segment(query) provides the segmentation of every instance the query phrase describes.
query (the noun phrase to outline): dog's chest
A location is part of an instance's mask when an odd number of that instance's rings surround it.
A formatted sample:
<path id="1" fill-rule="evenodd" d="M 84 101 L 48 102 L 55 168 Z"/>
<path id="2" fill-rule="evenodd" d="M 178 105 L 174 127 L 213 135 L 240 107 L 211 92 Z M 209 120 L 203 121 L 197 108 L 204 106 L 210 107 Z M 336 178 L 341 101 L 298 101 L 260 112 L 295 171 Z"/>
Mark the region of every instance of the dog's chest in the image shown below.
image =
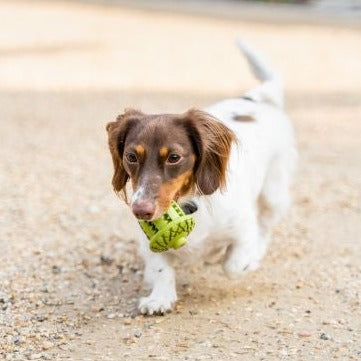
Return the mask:
<path id="1" fill-rule="evenodd" d="M 224 207 L 224 202 L 216 202 L 218 203 L 216 207 L 209 202 L 201 203 L 199 210 L 194 215 L 196 225 L 193 231 L 188 237 L 188 241 L 186 245 L 180 249 L 171 252 L 176 258 L 180 258 L 184 263 L 194 263 L 202 260 L 210 263 L 214 263 L 214 260 L 218 258 L 218 255 L 223 253 L 231 241 L 234 236 L 233 218 L 230 216 L 232 212 L 230 211 L 229 207 Z"/>

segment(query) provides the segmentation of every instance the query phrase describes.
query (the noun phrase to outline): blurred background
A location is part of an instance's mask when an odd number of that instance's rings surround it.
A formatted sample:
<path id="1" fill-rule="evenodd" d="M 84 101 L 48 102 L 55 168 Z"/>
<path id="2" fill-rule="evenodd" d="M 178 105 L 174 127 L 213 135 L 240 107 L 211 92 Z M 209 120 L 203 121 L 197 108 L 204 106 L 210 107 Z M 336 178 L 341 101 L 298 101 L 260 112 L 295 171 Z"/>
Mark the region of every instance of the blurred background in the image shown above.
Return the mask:
<path id="1" fill-rule="evenodd" d="M 278 1 L 192 0 L 6 1 L 0 0 L 0 358 L 8 360 L 42 359 L 53 360 L 108 360 L 131 359 L 177 360 L 328 359 L 360 359 L 360 340 L 361 170 L 361 2 L 357 0 Z M 287 109 L 295 127 L 300 153 L 299 168 L 293 191 L 294 204 L 284 222 L 275 230 L 273 243 L 260 270 L 234 282 L 226 281 L 219 266 L 193 267 L 189 272 L 180 267 L 177 271 L 179 302 L 175 313 L 164 317 L 146 318 L 137 316 L 137 297 L 146 293 L 141 283 L 143 265 L 138 255 L 134 232 L 135 222 L 124 205 L 113 193 L 111 187 L 112 166 L 104 126 L 127 107 L 134 107 L 146 112 L 182 112 L 191 107 L 203 107 L 221 98 L 241 95 L 257 83 L 234 44 L 235 37 L 242 37 L 259 49 L 284 77 Z"/>

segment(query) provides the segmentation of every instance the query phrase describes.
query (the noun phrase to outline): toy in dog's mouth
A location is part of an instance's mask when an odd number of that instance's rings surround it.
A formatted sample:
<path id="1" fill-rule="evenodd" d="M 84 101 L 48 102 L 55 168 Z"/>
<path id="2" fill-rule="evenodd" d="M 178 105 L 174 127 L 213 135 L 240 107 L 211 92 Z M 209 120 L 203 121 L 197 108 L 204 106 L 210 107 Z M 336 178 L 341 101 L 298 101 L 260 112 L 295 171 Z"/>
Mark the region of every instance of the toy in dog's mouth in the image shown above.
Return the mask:
<path id="1" fill-rule="evenodd" d="M 195 224 L 194 218 L 190 215 L 195 212 L 198 208 L 195 202 L 191 201 L 184 203 L 181 208 L 175 201 L 172 201 L 171 205 L 167 212 L 160 217 L 152 221 L 138 221 L 143 231 L 149 240 L 149 247 L 154 252 L 163 252 L 168 250 L 171 248 L 178 249 L 187 243 L 186 237 L 193 231 Z"/>

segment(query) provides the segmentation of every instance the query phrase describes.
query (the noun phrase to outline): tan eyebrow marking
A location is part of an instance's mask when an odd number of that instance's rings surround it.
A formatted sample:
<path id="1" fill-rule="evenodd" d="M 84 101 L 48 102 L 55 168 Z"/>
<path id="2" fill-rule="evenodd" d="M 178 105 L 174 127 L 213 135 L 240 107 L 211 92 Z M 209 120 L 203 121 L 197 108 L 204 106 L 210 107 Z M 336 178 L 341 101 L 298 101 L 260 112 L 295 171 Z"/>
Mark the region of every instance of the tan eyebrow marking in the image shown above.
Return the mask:
<path id="1" fill-rule="evenodd" d="M 162 157 L 166 157 L 168 155 L 169 149 L 166 147 L 162 147 L 160 150 L 160 154 Z"/>
<path id="2" fill-rule="evenodd" d="M 141 145 L 137 145 L 135 148 L 135 149 L 139 156 L 140 154 L 141 156 L 144 155 L 145 151 L 145 148 Z"/>

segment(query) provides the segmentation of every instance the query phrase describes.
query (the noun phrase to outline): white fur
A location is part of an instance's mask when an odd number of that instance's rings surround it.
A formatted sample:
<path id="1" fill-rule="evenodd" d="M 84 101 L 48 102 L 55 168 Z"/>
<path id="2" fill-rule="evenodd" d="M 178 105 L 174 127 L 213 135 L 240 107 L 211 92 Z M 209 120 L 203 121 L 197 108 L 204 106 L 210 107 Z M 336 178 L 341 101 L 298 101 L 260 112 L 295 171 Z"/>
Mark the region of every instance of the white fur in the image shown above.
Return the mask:
<path id="1" fill-rule="evenodd" d="M 193 215 L 196 221 L 195 229 L 188 238 L 188 245 L 178 250 L 158 254 L 150 252 L 148 239 L 141 235 L 141 252 L 145 261 L 145 279 L 152 290 L 149 296 L 141 299 L 139 309 L 142 314 L 164 313 L 171 310 L 176 301 L 175 274 L 171 264 L 172 256 L 182 258 L 182 265 L 185 261 L 202 259 L 207 260 L 211 254 L 223 248 L 227 251 L 223 267 L 229 277 L 238 277 L 245 272 L 257 269 L 266 251 L 272 227 L 278 222 L 290 203 L 289 186 L 296 162 L 297 154 L 291 124 L 282 110 L 283 102 L 282 88 L 280 78 L 248 44 L 238 43 L 256 76 L 263 82 L 260 86 L 246 94 L 252 101 L 241 98 L 224 100 L 209 107 L 204 110 L 224 122 L 238 136 L 238 144 L 232 147 L 227 178 L 227 188 L 224 192 L 218 191 L 209 196 L 198 197 L 199 210 Z M 254 121 L 243 122 L 233 120 L 235 115 L 247 115 L 253 117 Z"/>
<path id="2" fill-rule="evenodd" d="M 140 199 L 142 199 L 144 198 L 145 188 L 143 185 L 141 186 L 137 189 L 137 190 L 132 196 L 131 200 L 131 204 L 135 203 L 136 202 Z"/>

